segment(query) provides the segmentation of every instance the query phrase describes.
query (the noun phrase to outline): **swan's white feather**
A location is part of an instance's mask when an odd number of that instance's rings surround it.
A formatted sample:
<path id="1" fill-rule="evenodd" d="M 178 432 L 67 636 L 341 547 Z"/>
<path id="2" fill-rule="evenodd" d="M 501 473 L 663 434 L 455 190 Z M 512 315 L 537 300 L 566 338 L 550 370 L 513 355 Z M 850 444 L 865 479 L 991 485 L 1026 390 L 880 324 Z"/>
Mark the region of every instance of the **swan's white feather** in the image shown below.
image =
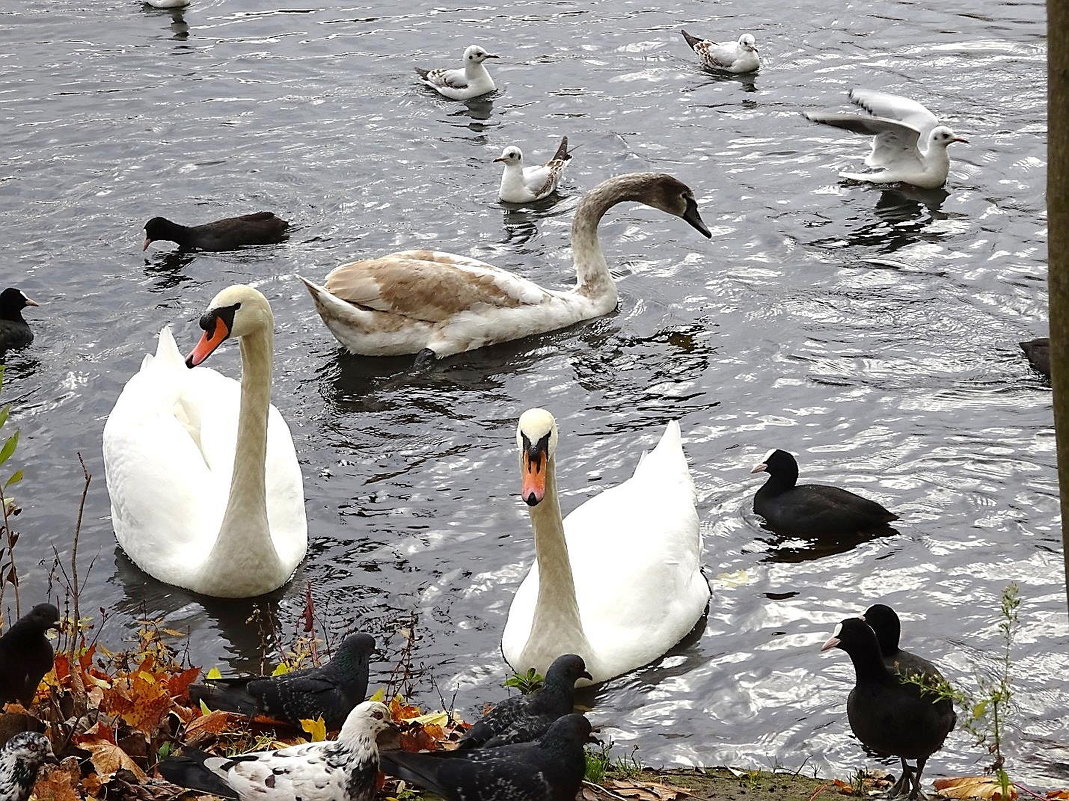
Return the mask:
<path id="1" fill-rule="evenodd" d="M 538 592 L 538 567 L 535 563 L 515 594 L 502 637 L 502 651 L 508 664 L 521 672 L 533 665 L 542 673 L 559 654 L 574 652 L 583 657 L 596 683 L 620 675 L 657 659 L 688 634 L 704 614 L 711 592 L 701 569 L 702 540 L 694 500 L 694 489 L 682 445 L 679 424 L 671 421 L 654 451 L 643 456 L 630 479 L 593 497 L 565 517 L 564 528 L 583 630 L 593 652 L 584 654 L 568 642 L 529 643 Z"/>
<path id="2" fill-rule="evenodd" d="M 113 526 L 120 546 L 138 566 L 161 581 L 194 590 L 202 564 L 216 540 L 228 499 L 235 448 L 241 384 L 207 367 L 187 368 L 168 327 L 160 332 L 156 356 L 146 356 L 139 371 L 127 382 L 104 427 L 104 455 L 106 478 L 112 503 Z M 287 575 L 297 567 L 307 548 L 307 529 L 303 501 L 303 482 L 289 428 L 273 404 L 269 410 L 266 470 L 267 510 L 275 549 Z"/>

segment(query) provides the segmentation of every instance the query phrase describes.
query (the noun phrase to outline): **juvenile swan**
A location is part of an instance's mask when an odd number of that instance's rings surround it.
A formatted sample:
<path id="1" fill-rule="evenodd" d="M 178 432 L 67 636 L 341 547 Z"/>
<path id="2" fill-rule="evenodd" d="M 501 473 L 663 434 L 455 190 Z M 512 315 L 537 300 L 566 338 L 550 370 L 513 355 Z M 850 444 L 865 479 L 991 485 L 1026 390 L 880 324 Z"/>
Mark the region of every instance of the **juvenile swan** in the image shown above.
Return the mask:
<path id="1" fill-rule="evenodd" d="M 618 294 L 598 240 L 597 227 L 604 214 L 613 206 L 628 201 L 641 203 L 682 218 L 708 238 L 712 236 L 700 217 L 692 190 L 669 174 L 635 173 L 608 179 L 586 194 L 577 209 L 570 233 L 577 283 L 572 290 L 549 290 L 510 272 L 464 256 L 434 251 L 405 251 L 343 265 L 329 273 L 323 287 L 302 278 L 328 328 L 351 353 L 372 356 L 420 354 L 418 361 L 442 357 L 567 326 L 610 313 L 618 305 Z"/>
<path id="2" fill-rule="evenodd" d="M 199 323 L 205 332 L 187 360 L 183 359 L 168 328 L 161 332 L 155 356 L 146 356 L 139 371 L 127 382 L 106 423 L 103 436 L 105 474 L 111 501 L 113 526 L 120 546 L 135 564 L 158 580 L 213 597 L 250 597 L 267 593 L 285 584 L 306 553 L 307 535 L 302 477 L 289 431 L 279 412 L 270 403 L 272 371 L 273 317 L 266 297 L 251 287 L 236 284 L 217 294 Z M 194 369 L 229 337 L 240 338 L 242 383 L 207 368 Z"/>

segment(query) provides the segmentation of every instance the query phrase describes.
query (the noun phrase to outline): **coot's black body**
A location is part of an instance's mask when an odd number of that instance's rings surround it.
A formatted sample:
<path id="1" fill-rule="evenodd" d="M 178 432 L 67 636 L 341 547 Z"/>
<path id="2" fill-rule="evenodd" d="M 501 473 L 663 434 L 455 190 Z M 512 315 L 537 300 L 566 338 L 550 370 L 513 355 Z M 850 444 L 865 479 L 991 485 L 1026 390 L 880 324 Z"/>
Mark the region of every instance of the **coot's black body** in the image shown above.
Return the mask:
<path id="1" fill-rule="evenodd" d="M 1045 337 L 1019 343 L 1020 346 L 1031 366 L 1049 380 L 1051 376 L 1050 357 L 1050 339 Z"/>
<path id="2" fill-rule="evenodd" d="M 763 461 L 753 468 L 752 472 L 768 472 L 769 479 L 757 492 L 754 499 L 754 512 L 764 518 L 768 528 L 779 534 L 811 538 L 842 536 L 884 528 L 899 517 L 877 503 L 837 487 L 817 484 L 797 485 L 798 467 L 795 458 L 788 452 L 778 449 L 769 453 Z"/>
<path id="3" fill-rule="evenodd" d="M 848 696 L 847 711 L 851 729 L 864 746 L 883 756 L 898 756 L 902 762 L 903 775 L 912 786 L 908 796 L 913 800 L 921 795 L 920 782 L 926 760 L 940 748 L 957 720 L 949 700 L 936 701 L 933 695 L 914 684 L 904 682 L 885 666 L 875 632 L 860 618 L 851 618 L 841 622 L 821 650 L 840 648 L 848 653 L 855 669 L 855 685 Z M 916 770 L 907 765 L 908 758 L 917 760 Z"/>
<path id="4" fill-rule="evenodd" d="M 184 226 L 161 217 L 153 217 L 144 226 L 146 237 L 143 249 L 147 249 L 152 242 L 161 240 L 175 242 L 183 249 L 211 251 L 233 250 L 245 245 L 255 245 L 276 243 L 283 239 L 288 227 L 288 222 L 279 218 L 273 212 L 264 211 L 237 217 L 226 218 L 195 226 Z"/>
<path id="5" fill-rule="evenodd" d="M 29 306 L 38 306 L 38 303 L 30 299 L 21 291 L 15 288 L 6 288 L 0 295 L 0 352 L 13 348 L 27 347 L 33 340 L 33 333 L 21 312 L 25 308 Z"/>

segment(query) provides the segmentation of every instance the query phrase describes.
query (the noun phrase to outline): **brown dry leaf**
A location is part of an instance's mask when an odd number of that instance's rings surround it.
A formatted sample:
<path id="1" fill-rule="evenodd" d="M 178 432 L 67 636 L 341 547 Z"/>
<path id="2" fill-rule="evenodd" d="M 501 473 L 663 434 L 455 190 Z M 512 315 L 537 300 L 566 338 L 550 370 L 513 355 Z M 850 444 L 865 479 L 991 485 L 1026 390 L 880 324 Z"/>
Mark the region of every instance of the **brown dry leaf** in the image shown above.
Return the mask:
<path id="1" fill-rule="evenodd" d="M 141 782 L 147 778 L 147 774 L 119 747 L 106 741 L 81 743 L 81 747 L 89 751 L 91 761 L 102 781 L 106 781 L 117 771 L 121 769 L 130 770 Z"/>
<path id="2" fill-rule="evenodd" d="M 605 795 L 603 792 L 599 792 L 599 788 L 594 785 L 584 782 L 579 797 L 583 801 L 604 801 Z"/>
<path id="3" fill-rule="evenodd" d="M 957 799 L 982 799 L 986 801 L 1010 801 L 1019 795 L 1011 784 L 1007 800 L 1003 798 L 1001 786 L 995 778 L 988 776 L 978 776 L 974 777 L 943 778 L 935 780 L 934 786 L 944 796 Z"/>
<path id="4" fill-rule="evenodd" d="M 1045 797 L 1054 801 L 1069 801 L 1069 790 L 1058 790 L 1046 793 Z"/>
<path id="5" fill-rule="evenodd" d="M 682 788 L 664 784 L 623 780 L 611 780 L 606 784 L 612 791 L 626 798 L 635 798 L 641 801 L 675 801 L 693 795 Z"/>
<path id="6" fill-rule="evenodd" d="M 77 758 L 68 758 L 58 765 L 46 765 L 41 768 L 34 789 L 34 794 L 39 801 L 81 801 L 81 797 L 77 789 L 81 776 Z"/>
<path id="7" fill-rule="evenodd" d="M 230 725 L 231 714 L 217 710 L 207 715 L 202 715 L 188 724 L 185 734 L 185 742 L 189 745 L 195 745 L 212 736 L 226 730 Z"/>

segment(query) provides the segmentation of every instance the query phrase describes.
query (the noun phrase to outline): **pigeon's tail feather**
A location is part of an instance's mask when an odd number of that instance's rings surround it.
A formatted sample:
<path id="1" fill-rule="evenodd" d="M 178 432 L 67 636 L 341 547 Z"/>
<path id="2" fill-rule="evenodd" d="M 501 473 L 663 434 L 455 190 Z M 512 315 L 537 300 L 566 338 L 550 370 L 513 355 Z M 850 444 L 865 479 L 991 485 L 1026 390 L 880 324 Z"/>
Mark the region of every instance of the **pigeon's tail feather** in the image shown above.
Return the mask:
<path id="1" fill-rule="evenodd" d="M 218 775 L 204 765 L 204 760 L 210 755 L 193 749 L 186 749 L 182 755 L 159 762 L 158 769 L 163 777 L 174 784 L 187 788 L 210 793 L 226 799 L 238 799 L 238 793 Z"/>
<path id="2" fill-rule="evenodd" d="M 421 754 L 399 751 L 388 751 L 380 753 L 381 768 L 386 773 L 393 776 L 418 785 L 423 788 L 444 797 L 451 796 L 439 782 L 437 775 L 441 760 L 432 754 Z"/>
<path id="3" fill-rule="evenodd" d="M 231 684 L 222 683 L 201 685 L 197 684 L 190 685 L 189 692 L 191 700 L 198 702 L 202 702 L 211 709 L 238 713 L 253 717 L 261 711 L 260 701 L 245 690 L 246 682 L 242 681 Z"/>

